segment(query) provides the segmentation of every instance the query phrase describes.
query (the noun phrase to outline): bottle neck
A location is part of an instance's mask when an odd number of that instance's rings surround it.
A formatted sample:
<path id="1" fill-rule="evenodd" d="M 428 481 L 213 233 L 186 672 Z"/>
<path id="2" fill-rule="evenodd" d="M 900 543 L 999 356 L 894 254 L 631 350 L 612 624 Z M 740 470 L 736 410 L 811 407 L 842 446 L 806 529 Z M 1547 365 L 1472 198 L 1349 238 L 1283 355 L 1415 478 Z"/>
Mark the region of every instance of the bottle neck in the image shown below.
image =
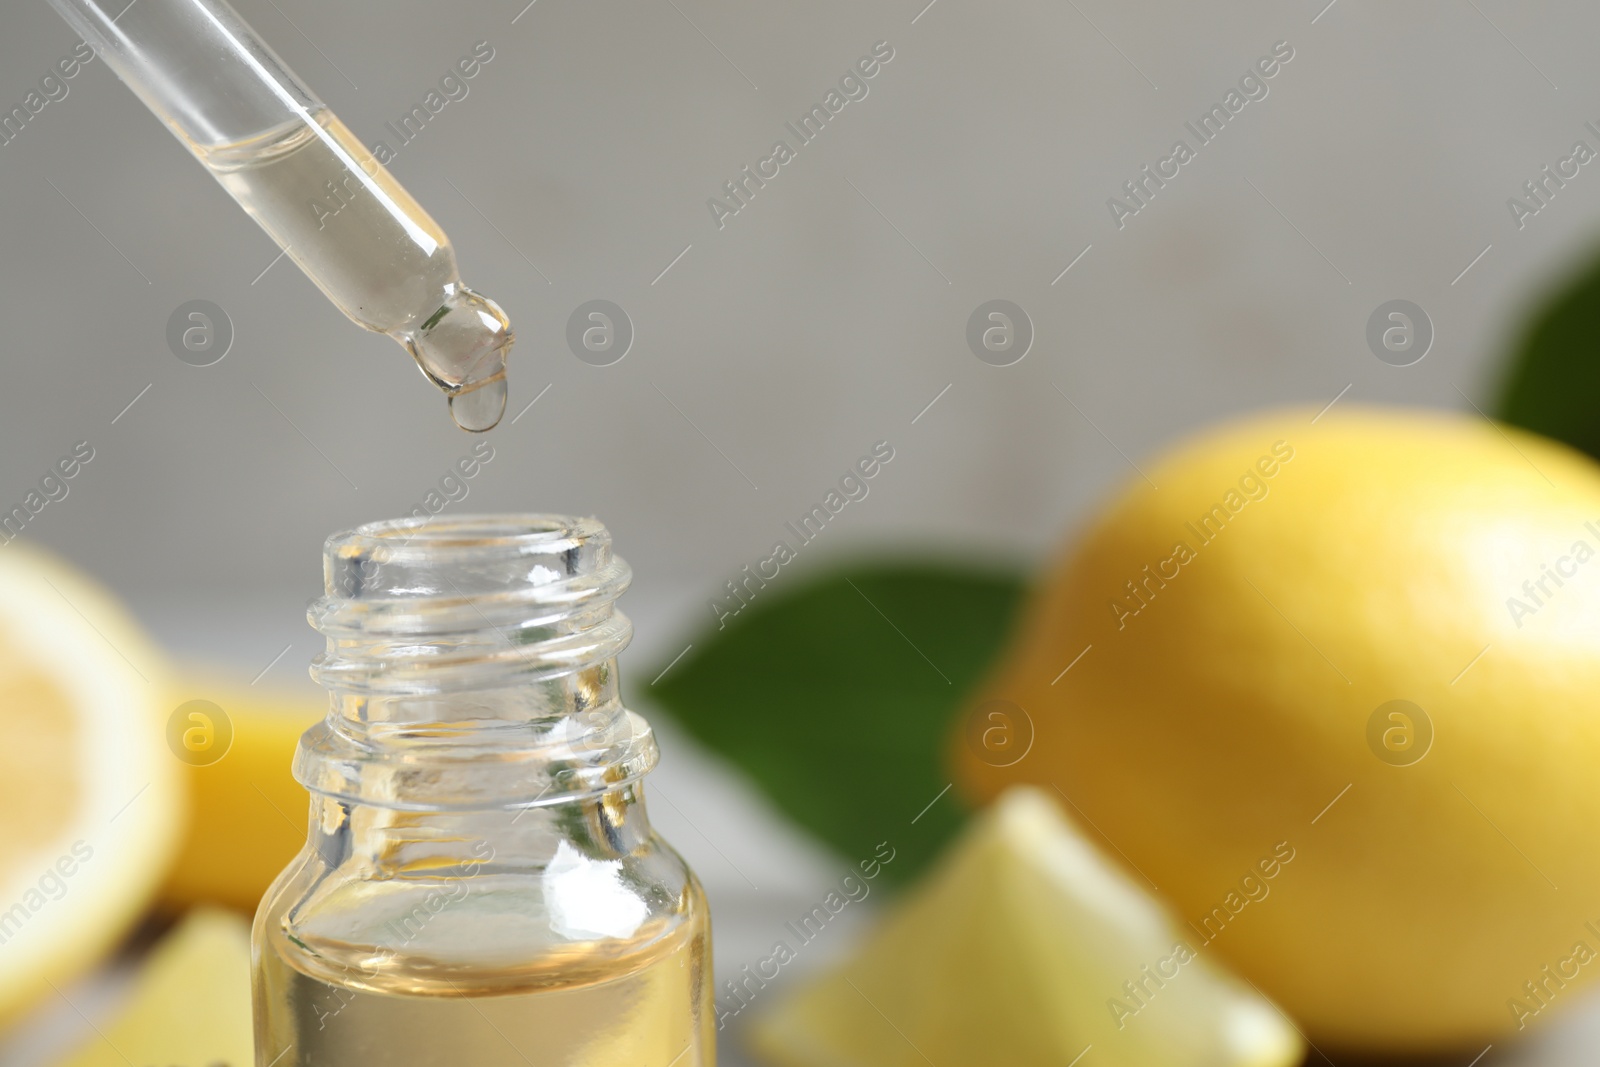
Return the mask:
<path id="1" fill-rule="evenodd" d="M 381 871 L 384 878 L 469 877 L 477 873 L 524 874 L 580 865 L 577 857 L 626 856 L 644 847 L 653 834 L 639 781 L 603 793 L 582 795 L 550 803 L 516 808 L 415 811 L 313 794 L 307 845 L 329 869 Z"/>
<path id="2" fill-rule="evenodd" d="M 632 577 L 626 563 L 612 554 L 610 536 L 597 521 L 554 516 L 429 518 L 376 523 L 328 539 L 325 557 L 325 595 L 313 604 L 308 617 L 328 641 L 312 673 L 330 692 L 329 716 L 304 736 L 295 760 L 295 776 L 320 799 L 312 811 L 316 824 L 319 804 L 333 803 L 353 813 L 345 827 L 406 827 L 399 813 L 430 814 L 433 827 L 484 819 L 543 825 L 532 813 L 544 808 L 569 821 L 614 800 L 644 819 L 634 784 L 656 764 L 657 749 L 649 726 L 620 702 L 616 656 L 631 639 L 631 624 L 614 606 Z"/>

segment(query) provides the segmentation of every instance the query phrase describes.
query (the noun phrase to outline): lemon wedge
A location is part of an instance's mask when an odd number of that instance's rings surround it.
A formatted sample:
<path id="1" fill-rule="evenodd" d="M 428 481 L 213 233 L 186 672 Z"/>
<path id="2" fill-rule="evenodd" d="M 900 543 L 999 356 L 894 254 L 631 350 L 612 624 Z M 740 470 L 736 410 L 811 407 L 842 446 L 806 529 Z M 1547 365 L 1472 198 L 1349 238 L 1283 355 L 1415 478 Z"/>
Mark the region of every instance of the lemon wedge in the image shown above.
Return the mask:
<path id="1" fill-rule="evenodd" d="M 98 1026 L 96 1034 L 59 1067 L 126 1067 L 130 1065 L 192 1065 L 196 1067 L 249 1067 L 253 1062 L 249 924 L 236 914 L 218 909 L 196 909 L 156 946 L 141 968 L 131 996 L 113 1022 Z"/>
<path id="2" fill-rule="evenodd" d="M 1292 1023 L 1261 995 L 1228 973 L 1137 884 L 1110 864 L 1043 792 L 1018 786 L 1004 793 L 966 832 L 921 884 L 898 902 L 884 924 L 852 960 L 781 1002 L 753 1027 L 756 1051 L 782 1067 L 945 1067 L 1064 1067 L 1079 1060 L 1100 1067 L 1284 1067 L 1299 1062 L 1304 1047 Z"/>

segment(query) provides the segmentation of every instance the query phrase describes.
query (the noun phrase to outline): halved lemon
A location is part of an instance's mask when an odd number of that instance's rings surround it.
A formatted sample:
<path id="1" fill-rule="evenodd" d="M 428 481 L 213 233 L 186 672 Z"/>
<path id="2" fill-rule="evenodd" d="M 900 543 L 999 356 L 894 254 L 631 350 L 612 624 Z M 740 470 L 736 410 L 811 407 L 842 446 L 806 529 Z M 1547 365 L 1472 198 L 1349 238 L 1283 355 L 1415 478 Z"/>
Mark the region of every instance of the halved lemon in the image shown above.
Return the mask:
<path id="1" fill-rule="evenodd" d="M 1013 787 L 979 817 L 921 884 L 911 890 L 854 959 L 781 1002 L 755 1026 L 755 1045 L 768 1061 L 785 1067 L 958 1067 L 1060 1067 L 1080 1061 L 1105 1067 L 1287 1067 L 1300 1062 L 1304 1047 L 1291 1022 L 1260 994 L 1226 970 L 1190 931 L 1180 928 L 1154 898 L 1104 857 L 1044 793 L 1030 787 Z"/>
<path id="2" fill-rule="evenodd" d="M 0 544 L 0 811 L 8 813 L 0 839 L 0 1021 L 12 1016 L 102 959 L 143 910 L 163 877 L 181 831 L 184 807 L 179 762 L 165 745 L 165 667 L 160 655 L 108 593 L 52 556 L 18 543 Z"/>

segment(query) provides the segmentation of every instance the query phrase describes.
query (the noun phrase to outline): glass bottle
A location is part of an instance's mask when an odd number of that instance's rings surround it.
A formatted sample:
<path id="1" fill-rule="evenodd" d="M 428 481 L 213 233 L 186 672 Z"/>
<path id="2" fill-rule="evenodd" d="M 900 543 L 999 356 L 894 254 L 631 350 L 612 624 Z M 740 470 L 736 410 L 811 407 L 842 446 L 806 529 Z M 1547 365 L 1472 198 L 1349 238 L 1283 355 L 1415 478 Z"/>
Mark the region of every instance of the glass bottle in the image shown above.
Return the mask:
<path id="1" fill-rule="evenodd" d="M 658 759 L 650 726 L 620 703 L 616 659 L 631 637 L 631 623 L 612 606 L 631 580 L 604 527 L 595 520 L 548 515 L 408 519 L 370 524 L 327 540 L 324 595 L 308 614 L 328 642 L 312 673 L 330 692 L 329 716 L 302 736 L 294 774 L 311 792 L 308 841 L 264 897 L 252 932 L 257 1067 L 544 1067 L 701 1067 L 715 1063 L 709 919 L 701 887 L 684 862 L 649 826 L 641 781 Z"/>

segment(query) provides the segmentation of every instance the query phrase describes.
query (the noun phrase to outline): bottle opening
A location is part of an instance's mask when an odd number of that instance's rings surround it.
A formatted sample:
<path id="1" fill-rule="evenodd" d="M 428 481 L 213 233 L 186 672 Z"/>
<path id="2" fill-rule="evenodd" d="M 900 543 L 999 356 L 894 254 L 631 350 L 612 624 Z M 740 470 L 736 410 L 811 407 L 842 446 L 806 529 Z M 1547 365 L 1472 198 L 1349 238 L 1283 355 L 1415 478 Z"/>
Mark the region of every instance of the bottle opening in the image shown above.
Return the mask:
<path id="1" fill-rule="evenodd" d="M 311 673 L 331 694 L 327 721 L 306 735 L 296 767 L 303 783 L 324 794 L 358 796 L 370 803 L 375 784 L 387 796 L 401 783 L 391 778 L 368 782 L 366 769 L 403 760 L 411 771 L 404 800 L 428 805 L 557 798 L 612 787 L 642 775 L 655 764 L 656 749 L 648 724 L 622 707 L 615 659 L 631 639 L 632 625 L 614 606 L 632 579 L 629 567 L 612 552 L 610 533 L 593 518 L 533 514 L 417 517 L 370 523 L 327 539 L 324 558 L 325 595 L 312 603 L 307 617 L 328 641 Z"/>
<path id="2" fill-rule="evenodd" d="M 627 589 L 632 571 L 613 553 L 610 533 L 596 519 L 553 515 L 508 515 L 424 516 L 370 523 L 327 539 L 324 556 L 325 596 L 311 607 L 311 625 L 330 637 L 353 628 L 370 631 L 402 615 L 421 625 L 432 611 L 441 625 L 459 626 L 455 617 L 463 607 L 483 613 L 475 626 L 515 624 L 547 615 L 538 609 L 558 610 L 579 619 L 578 609 L 606 609 Z M 525 633 L 517 644 L 528 644 Z"/>

